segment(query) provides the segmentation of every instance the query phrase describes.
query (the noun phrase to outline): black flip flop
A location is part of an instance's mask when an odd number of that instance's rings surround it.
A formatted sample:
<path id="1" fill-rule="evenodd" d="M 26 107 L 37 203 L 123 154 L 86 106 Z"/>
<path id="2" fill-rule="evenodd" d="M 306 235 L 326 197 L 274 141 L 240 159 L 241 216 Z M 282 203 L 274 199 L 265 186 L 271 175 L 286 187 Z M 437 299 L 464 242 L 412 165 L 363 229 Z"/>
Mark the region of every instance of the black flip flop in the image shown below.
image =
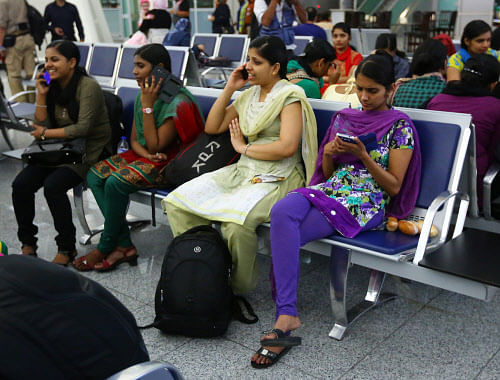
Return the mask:
<path id="1" fill-rule="evenodd" d="M 264 335 L 275 334 L 277 338 L 269 339 L 264 339 L 260 341 L 261 346 L 276 347 L 291 347 L 301 345 L 301 337 L 294 337 L 287 335 L 282 330 L 274 328 L 270 330 L 262 332 Z"/>
<path id="2" fill-rule="evenodd" d="M 286 354 L 292 348 L 290 347 L 285 347 L 279 354 L 269 350 L 263 347 L 260 347 L 258 351 L 256 353 L 259 355 L 264 357 L 270 361 L 269 363 L 265 363 L 261 364 L 254 361 L 251 361 L 251 365 L 253 368 L 260 369 L 268 368 L 278 362 L 280 358 Z"/>

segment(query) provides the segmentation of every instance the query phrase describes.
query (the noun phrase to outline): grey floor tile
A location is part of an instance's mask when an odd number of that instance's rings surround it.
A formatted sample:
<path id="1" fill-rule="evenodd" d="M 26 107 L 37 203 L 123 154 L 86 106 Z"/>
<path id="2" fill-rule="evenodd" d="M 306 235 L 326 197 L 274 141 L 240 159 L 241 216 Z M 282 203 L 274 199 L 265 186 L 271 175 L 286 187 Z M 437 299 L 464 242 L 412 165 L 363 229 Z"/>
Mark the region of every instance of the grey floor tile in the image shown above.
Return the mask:
<path id="1" fill-rule="evenodd" d="M 193 339 L 187 343 L 176 349 L 167 353 L 165 360 L 175 365 L 188 380 L 193 379 L 236 379 L 235 374 L 238 373 L 248 366 L 252 351 L 249 350 L 240 345 L 221 338 L 213 338 L 211 339 Z M 250 375 L 245 378 L 252 378 Z"/>
<path id="2" fill-rule="evenodd" d="M 328 280 L 328 258 L 312 254 L 311 264 L 301 263 L 301 277 L 299 285 L 298 308 L 303 326 L 295 333 L 303 337 L 303 345 L 293 349 L 274 367 L 260 371 L 250 367 L 250 357 L 257 348 L 262 331 L 271 327 L 274 320 L 274 304 L 270 295 L 269 272 L 271 257 L 258 255 L 260 267 L 258 288 L 247 296 L 260 318 L 259 324 L 246 325 L 233 321 L 223 338 L 199 339 L 166 335 L 153 328 L 141 331 L 152 359 L 170 362 L 179 367 L 188 379 L 208 378 L 225 379 L 308 379 L 312 378 L 331 379 L 343 378 L 354 379 L 427 379 L 460 378 L 500 379 L 500 291 L 490 304 L 414 282 L 408 283 L 389 277 L 384 290 L 395 292 L 403 297 L 370 312 L 359 319 L 347 333 L 343 341 L 337 342 L 327 336 L 333 322 L 330 310 Z M 154 317 L 154 293 L 159 276 L 164 253 L 172 237 L 164 215 L 158 215 L 159 227 L 148 226 L 131 234 L 140 254 L 137 268 L 123 264 L 115 271 L 107 273 L 88 272 L 84 275 L 104 285 L 133 313 L 139 325 L 151 322 Z M 7 243 L 12 254 L 21 251 L 17 238 L 17 227 L 11 201 L 11 182 L 21 169 L 21 163 L 8 159 L 0 160 L 0 170 L 4 179 L 0 184 L 0 238 Z M 42 259 L 51 260 L 57 249 L 54 240 L 56 233 L 43 193 L 36 194 L 36 222 L 39 227 L 39 252 Z M 347 302 L 350 307 L 362 299 L 366 290 L 369 271 L 355 265 L 350 271 Z M 94 225 L 101 223 L 102 218 L 90 194 L 86 194 L 86 208 Z M 141 217 L 150 217 L 150 208 L 132 203 L 129 210 L 131 214 Z M 84 254 L 95 247 L 98 237 L 90 245 L 77 247 L 80 254 Z M 82 231 L 74 216 L 78 236 Z"/>
<path id="3" fill-rule="evenodd" d="M 499 350 L 496 354 L 487 364 L 482 370 L 478 377 L 478 380 L 496 380 L 500 379 L 500 352 Z"/>
<path id="4" fill-rule="evenodd" d="M 301 380 L 328 379 L 324 377 L 319 378 L 295 368 L 290 367 L 281 361 L 268 368 L 262 369 L 254 369 L 249 363 L 247 367 L 231 376 L 231 379 L 247 379 L 266 380 L 270 379 L 291 380 Z M 333 379 L 334 377 L 329 377 Z"/>
<path id="5" fill-rule="evenodd" d="M 490 302 L 486 302 L 481 300 L 447 291 L 443 291 L 443 293 L 430 302 L 429 305 L 443 309 L 455 314 L 468 318 L 472 315 L 481 319 L 486 323 L 494 323 L 500 326 L 500 291 L 498 291 Z"/>
<path id="6" fill-rule="evenodd" d="M 362 378 L 368 374 L 372 374 L 373 378 L 439 378 L 470 379 L 477 375 L 500 346 L 498 325 L 492 324 L 485 324 L 478 318 L 471 318 L 467 319 L 434 307 L 426 307 L 388 338 L 379 344 L 369 355 L 346 374 L 346 378 Z"/>

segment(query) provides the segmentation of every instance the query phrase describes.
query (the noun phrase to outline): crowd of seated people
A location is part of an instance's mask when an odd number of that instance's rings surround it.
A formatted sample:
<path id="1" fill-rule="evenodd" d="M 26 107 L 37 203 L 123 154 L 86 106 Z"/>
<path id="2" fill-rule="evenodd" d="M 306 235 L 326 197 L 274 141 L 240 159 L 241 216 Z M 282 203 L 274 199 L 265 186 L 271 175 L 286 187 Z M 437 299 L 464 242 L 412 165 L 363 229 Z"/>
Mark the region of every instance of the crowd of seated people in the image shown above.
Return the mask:
<path id="1" fill-rule="evenodd" d="M 36 111 L 33 137 L 38 140 L 87 137 L 85 163 L 46 169 L 27 165 L 14 180 L 12 194 L 22 255 L 37 256 L 34 193 L 42 187 L 54 220 L 58 250 L 53 262 L 63 265 L 70 263 L 79 271 L 108 271 L 123 263 L 136 264 L 140 248 L 133 245 L 125 218 L 130 194 L 141 189 L 162 186 L 164 168 L 182 147 L 191 142 L 204 130 L 209 135 L 229 131 L 233 148 L 242 155 L 236 163 L 198 177 L 174 189 L 161 203 L 175 237 L 195 226 L 220 222 L 222 235 L 232 256 L 233 267 L 231 285 L 235 293 L 246 293 L 256 288 L 257 244 L 256 229 L 261 223 L 271 221 L 272 276 L 276 291 L 276 319 L 273 329 L 262 337 L 261 347 L 250 360 L 254 368 L 270 367 L 300 341 L 288 333 L 301 327 L 296 307 L 299 249 L 304 243 L 336 233 L 353 238 L 362 231 L 380 226 L 389 214 L 404 219 L 415 206 L 420 175 L 420 155 L 418 135 L 409 117 L 390 105 L 436 110 L 471 113 L 475 125 L 479 187 L 500 141 L 500 100 L 495 94 L 500 73 L 499 54 L 490 48 L 492 30 L 485 22 L 475 20 L 466 25 L 461 42 L 463 48 L 450 58 L 447 66 L 446 49 L 439 40 L 427 40 L 416 50 L 409 72 L 395 85 L 395 72 L 401 62 L 394 58 L 396 50 L 393 35 L 381 37 L 379 49 L 365 59 L 349 45 L 351 34 L 348 24 L 338 23 L 332 27 L 333 46 L 323 39 L 314 39 L 305 49 L 305 55 L 289 60 L 285 42 L 273 35 L 258 37 L 250 43 L 247 62 L 233 71 L 204 123 L 195 98 L 184 87 L 169 104 L 159 98 L 160 82 L 149 76 L 156 65 L 170 70 L 169 51 L 159 44 L 144 45 L 134 53 L 134 71 L 140 90 L 135 101 L 130 150 L 113 156 L 108 149 L 111 134 L 102 89 L 77 65 L 79 54 L 76 45 L 68 41 L 56 41 L 47 46 L 45 67 L 52 79 L 48 85 L 41 74 L 37 81 Z M 86 178 L 105 220 L 104 229 L 97 248 L 76 260 L 75 233 L 66 192 Z M 324 80 L 331 86 L 351 81 L 361 109 L 345 109 L 336 114 L 318 151 L 316 120 L 308 98 L 319 98 Z M 348 143 L 337 136 L 339 130 L 356 136 L 375 133 L 377 147 L 369 152 L 358 138 Z M 238 94 L 231 104 L 232 96 L 246 85 L 251 86 Z"/>

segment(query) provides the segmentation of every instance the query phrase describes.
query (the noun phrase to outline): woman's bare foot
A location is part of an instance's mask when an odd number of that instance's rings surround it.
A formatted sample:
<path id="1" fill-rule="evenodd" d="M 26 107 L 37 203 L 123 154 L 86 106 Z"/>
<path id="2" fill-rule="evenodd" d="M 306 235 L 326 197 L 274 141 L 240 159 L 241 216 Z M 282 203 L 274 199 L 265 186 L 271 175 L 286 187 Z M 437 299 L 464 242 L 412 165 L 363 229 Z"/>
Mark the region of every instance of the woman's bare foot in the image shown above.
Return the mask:
<path id="1" fill-rule="evenodd" d="M 301 324 L 299 318 L 295 316 L 285 315 L 280 315 L 275 323 L 274 328 L 281 330 L 286 333 L 287 332 L 295 330 L 299 328 Z M 266 364 L 270 364 L 271 362 L 269 359 L 257 353 L 252 356 L 251 361 L 261 365 Z M 272 346 L 274 347 L 264 346 L 262 347 L 277 354 L 281 353 L 286 347 Z M 268 339 L 276 339 L 276 333 L 272 333 L 262 337 L 261 340 Z"/>
<path id="2" fill-rule="evenodd" d="M 74 268 L 80 271 L 88 271 L 93 270 L 95 265 L 105 259 L 105 255 L 98 250 L 99 249 L 95 249 L 90 252 L 84 256 L 79 257 L 72 262 Z"/>

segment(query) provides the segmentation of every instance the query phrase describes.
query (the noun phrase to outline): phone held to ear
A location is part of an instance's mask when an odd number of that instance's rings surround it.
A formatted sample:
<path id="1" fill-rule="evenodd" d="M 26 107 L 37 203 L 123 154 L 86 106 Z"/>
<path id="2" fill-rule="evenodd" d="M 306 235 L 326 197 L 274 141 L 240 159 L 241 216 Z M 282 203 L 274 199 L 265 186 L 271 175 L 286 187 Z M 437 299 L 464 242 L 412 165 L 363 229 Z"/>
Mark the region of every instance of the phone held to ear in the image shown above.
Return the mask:
<path id="1" fill-rule="evenodd" d="M 365 150 L 369 151 L 377 149 L 378 144 L 376 136 L 376 134 L 372 132 L 370 133 L 358 136 L 358 138 L 365 146 Z M 355 143 L 355 137 L 347 134 L 341 133 L 336 133 L 338 137 L 345 142 L 351 143 Z"/>
<path id="2" fill-rule="evenodd" d="M 248 80 L 249 75 L 247 70 L 245 66 L 241 71 L 242 78 L 245 80 Z"/>
<path id="3" fill-rule="evenodd" d="M 155 83 L 163 79 L 159 92 L 159 99 L 168 104 L 173 100 L 182 87 L 182 83 L 180 79 L 164 68 L 160 66 L 155 66 L 152 70 L 150 76 L 146 80 L 150 86 L 152 83 L 152 78 L 154 75 Z"/>
<path id="4" fill-rule="evenodd" d="M 43 77 L 47 86 L 50 84 L 51 80 L 51 79 L 50 75 L 48 71 L 44 71 L 43 73 Z"/>

